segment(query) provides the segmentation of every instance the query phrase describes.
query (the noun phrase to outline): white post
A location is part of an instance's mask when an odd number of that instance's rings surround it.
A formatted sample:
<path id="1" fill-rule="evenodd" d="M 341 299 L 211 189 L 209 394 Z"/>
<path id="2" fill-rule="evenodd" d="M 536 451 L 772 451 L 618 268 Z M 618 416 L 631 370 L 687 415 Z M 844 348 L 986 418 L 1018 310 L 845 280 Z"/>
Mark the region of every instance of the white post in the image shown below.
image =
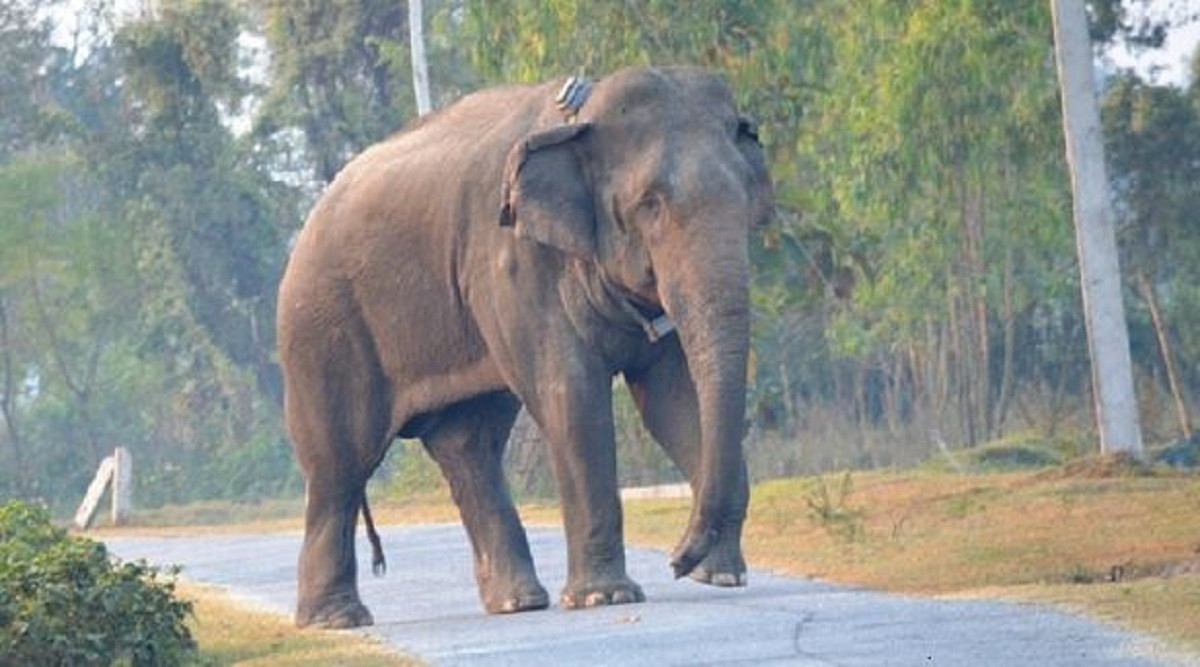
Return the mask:
<path id="1" fill-rule="evenodd" d="M 74 525 L 83 531 L 91 526 L 100 501 L 110 481 L 112 485 L 112 501 L 111 516 L 113 525 L 123 525 L 128 523 L 130 517 L 132 488 L 132 461 L 129 451 L 123 447 L 117 447 L 112 455 L 107 457 L 101 462 L 80 506 L 74 516 Z"/>
<path id="2" fill-rule="evenodd" d="M 86 492 L 85 497 L 74 516 L 74 525 L 81 530 L 87 529 L 91 524 L 98 505 L 109 482 L 113 476 L 116 463 L 113 456 L 104 458 L 99 466 L 95 475 Z"/>
<path id="3" fill-rule="evenodd" d="M 1113 229 L 1100 121 L 1095 89 L 1091 46 L 1083 0 L 1051 0 L 1057 63 L 1060 82 L 1066 150 L 1074 197 L 1074 216 L 1085 320 L 1092 371 L 1093 392 L 1102 453 L 1124 452 L 1140 458 L 1143 452 L 1136 400 L 1134 393 L 1127 327 L 1123 305 L 1115 236 Z"/>
<path id="4" fill-rule="evenodd" d="M 121 526 L 129 522 L 131 509 L 132 483 L 132 461 L 129 451 L 124 447 L 117 447 L 112 458 L 114 462 L 111 517 L 113 525 Z"/>
<path id="5" fill-rule="evenodd" d="M 425 115 L 431 108 L 428 70 L 425 46 L 423 24 L 423 5 L 422 0 L 408 0 L 409 13 L 410 45 L 413 83 L 418 115 Z"/>

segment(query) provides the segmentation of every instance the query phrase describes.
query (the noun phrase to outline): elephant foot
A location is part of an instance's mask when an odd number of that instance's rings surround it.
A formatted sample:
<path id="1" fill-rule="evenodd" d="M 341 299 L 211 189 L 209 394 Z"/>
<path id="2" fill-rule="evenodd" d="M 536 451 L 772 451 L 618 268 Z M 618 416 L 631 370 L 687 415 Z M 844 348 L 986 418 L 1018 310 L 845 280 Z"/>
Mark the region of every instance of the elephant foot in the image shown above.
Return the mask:
<path id="1" fill-rule="evenodd" d="M 298 610 L 296 616 L 296 624 L 300 627 L 312 627 L 330 629 L 344 629 L 374 625 L 373 616 L 366 606 L 356 599 L 349 600 L 343 599 L 335 599 L 311 607 L 307 606 Z"/>
<path id="2" fill-rule="evenodd" d="M 560 600 L 560 605 L 566 609 L 577 609 L 609 605 L 636 603 L 645 601 L 645 596 L 640 586 L 627 577 L 623 577 L 617 580 L 596 584 L 587 584 L 579 586 L 569 586 L 563 590 Z"/>
<path id="3" fill-rule="evenodd" d="M 690 578 L 698 582 L 719 587 L 742 587 L 746 586 L 748 581 L 747 574 L 744 570 L 740 572 L 730 571 L 711 570 L 707 568 L 705 564 L 702 563 L 688 575 Z"/>
<path id="4" fill-rule="evenodd" d="M 547 591 L 536 581 L 502 592 L 484 593 L 483 598 L 484 606 L 487 612 L 493 614 L 505 614 L 544 609 L 549 606 L 549 597 Z"/>
<path id="5" fill-rule="evenodd" d="M 476 559 L 475 566 L 476 579 L 481 600 L 486 611 L 492 614 L 506 614 L 543 609 L 549 606 L 549 595 L 538 579 L 526 547 L 505 559 L 490 559 L 485 555 Z"/>
<path id="6" fill-rule="evenodd" d="M 704 561 L 717 545 L 720 535 L 716 530 L 708 529 L 699 529 L 692 525 L 688 530 L 680 543 L 672 553 L 670 563 L 676 579 L 690 574 Z"/>
<path id="7" fill-rule="evenodd" d="M 720 540 L 688 575 L 693 581 L 720 587 L 742 587 L 747 585 L 747 567 L 740 548 L 740 529 L 723 534 Z"/>

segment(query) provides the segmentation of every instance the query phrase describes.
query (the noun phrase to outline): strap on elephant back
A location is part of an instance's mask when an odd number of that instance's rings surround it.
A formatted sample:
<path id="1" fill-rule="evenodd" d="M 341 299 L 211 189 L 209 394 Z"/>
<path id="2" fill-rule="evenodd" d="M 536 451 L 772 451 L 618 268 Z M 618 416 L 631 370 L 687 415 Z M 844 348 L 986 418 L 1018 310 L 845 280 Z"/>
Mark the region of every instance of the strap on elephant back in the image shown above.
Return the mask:
<path id="1" fill-rule="evenodd" d="M 583 76 L 571 76 L 567 80 L 557 96 L 555 101 L 566 122 L 571 123 L 575 122 L 580 110 L 586 102 L 591 92 L 592 84 L 588 78 Z"/>

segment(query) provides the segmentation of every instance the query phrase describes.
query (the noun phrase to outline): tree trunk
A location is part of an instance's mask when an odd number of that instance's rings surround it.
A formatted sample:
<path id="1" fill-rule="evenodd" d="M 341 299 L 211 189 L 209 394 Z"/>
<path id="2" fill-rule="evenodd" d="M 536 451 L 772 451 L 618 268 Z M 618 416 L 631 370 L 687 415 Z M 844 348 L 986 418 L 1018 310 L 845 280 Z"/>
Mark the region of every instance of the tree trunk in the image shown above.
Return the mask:
<path id="1" fill-rule="evenodd" d="M 0 388 L 0 416 L 3 417 L 12 454 L 13 478 L 19 489 L 23 487 L 29 476 L 25 469 L 23 443 L 16 412 L 16 395 L 17 391 L 16 362 L 7 311 L 7 305 L 4 295 L 0 292 L 0 360 L 3 385 Z"/>
<path id="2" fill-rule="evenodd" d="M 1136 283 L 1149 309 L 1163 364 L 1167 373 L 1168 384 L 1175 406 L 1176 415 L 1184 438 L 1190 438 L 1193 430 L 1187 400 L 1178 377 L 1178 372 L 1165 324 L 1162 319 L 1160 308 L 1153 286 L 1144 272 L 1138 271 L 1136 278 Z"/>
<path id="3" fill-rule="evenodd" d="M 1053 24 L 1063 112 L 1063 125 L 1074 200 L 1074 214 L 1084 310 L 1091 364 L 1095 408 L 1102 452 L 1124 452 L 1139 458 L 1144 455 L 1133 384 L 1127 326 L 1122 300 L 1118 257 L 1112 223 L 1100 122 L 1095 90 L 1091 47 L 1083 0 L 1052 0 Z"/>
<path id="4" fill-rule="evenodd" d="M 1005 424 L 1013 383 L 1016 328 L 1016 317 L 1013 304 L 1014 251 L 1010 245 L 1005 254 L 1005 259 L 1002 290 L 1003 356 L 999 390 L 994 409 L 992 420 L 992 426 L 995 437 L 1003 437 Z"/>
<path id="5" fill-rule="evenodd" d="M 73 409 L 79 420 L 81 429 L 95 459 L 101 460 L 106 454 L 98 438 L 99 434 L 91 415 L 91 398 L 95 383 L 99 360 L 99 356 L 103 342 L 99 336 L 88 339 L 91 346 L 88 363 L 82 372 L 72 372 L 73 365 L 67 360 L 67 348 L 61 341 L 54 323 L 58 320 L 51 316 L 42 294 L 40 283 L 40 274 L 32 258 L 29 263 L 31 294 L 37 317 L 46 339 L 51 357 L 65 388 L 74 401 Z"/>
<path id="6" fill-rule="evenodd" d="M 967 219 L 969 276 L 968 287 L 972 305 L 977 349 L 974 361 L 974 372 L 971 380 L 974 386 L 976 420 L 983 438 L 991 438 L 994 434 L 991 419 L 991 357 L 989 319 L 986 289 L 987 265 L 985 250 L 986 209 L 984 180 L 982 175 L 973 193 L 968 181 L 968 215 Z"/>
<path id="7" fill-rule="evenodd" d="M 971 362 L 973 358 L 972 343 L 974 339 L 971 329 L 972 320 L 969 309 L 964 313 L 964 300 L 960 293 L 959 276 L 956 268 L 948 267 L 946 271 L 949 336 L 949 356 L 951 360 L 947 369 L 947 385 L 953 393 L 953 399 L 957 414 L 957 434 L 953 440 L 968 447 L 977 445 L 972 396 Z"/>
<path id="8" fill-rule="evenodd" d="M 798 412 L 798 402 L 792 389 L 790 375 L 788 371 L 788 364 L 780 364 L 780 375 L 782 387 L 784 412 L 782 432 L 787 439 L 793 437 L 799 426 Z"/>

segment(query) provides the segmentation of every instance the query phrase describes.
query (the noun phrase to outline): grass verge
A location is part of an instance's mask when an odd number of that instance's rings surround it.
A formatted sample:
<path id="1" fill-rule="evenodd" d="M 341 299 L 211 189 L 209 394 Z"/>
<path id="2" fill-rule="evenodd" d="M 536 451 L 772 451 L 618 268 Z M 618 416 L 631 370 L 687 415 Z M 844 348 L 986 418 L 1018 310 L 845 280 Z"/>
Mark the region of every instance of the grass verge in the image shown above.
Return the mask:
<path id="1" fill-rule="evenodd" d="M 1156 636 L 1185 651 L 1200 655 L 1200 477 L 1097 461 L 1035 471 L 983 474 L 958 474 L 928 470 L 843 473 L 828 476 L 770 481 L 754 488 L 743 542 L 748 559 L 755 567 L 898 592 L 934 595 L 1002 597 L 1063 605 Z M 670 549 L 686 524 L 689 501 L 641 501 L 626 504 L 626 530 L 633 542 Z"/>
<path id="2" fill-rule="evenodd" d="M 214 666 L 237 665 L 241 667 L 324 667 L 328 665 L 339 665 L 347 667 L 408 667 L 423 664 L 416 660 L 398 655 L 389 648 L 363 634 L 354 632 L 335 632 L 296 628 L 289 618 L 273 612 L 260 610 L 230 596 L 220 589 L 181 580 L 178 589 L 181 597 L 194 601 L 195 613 L 189 624 L 200 648 L 201 664 Z"/>

